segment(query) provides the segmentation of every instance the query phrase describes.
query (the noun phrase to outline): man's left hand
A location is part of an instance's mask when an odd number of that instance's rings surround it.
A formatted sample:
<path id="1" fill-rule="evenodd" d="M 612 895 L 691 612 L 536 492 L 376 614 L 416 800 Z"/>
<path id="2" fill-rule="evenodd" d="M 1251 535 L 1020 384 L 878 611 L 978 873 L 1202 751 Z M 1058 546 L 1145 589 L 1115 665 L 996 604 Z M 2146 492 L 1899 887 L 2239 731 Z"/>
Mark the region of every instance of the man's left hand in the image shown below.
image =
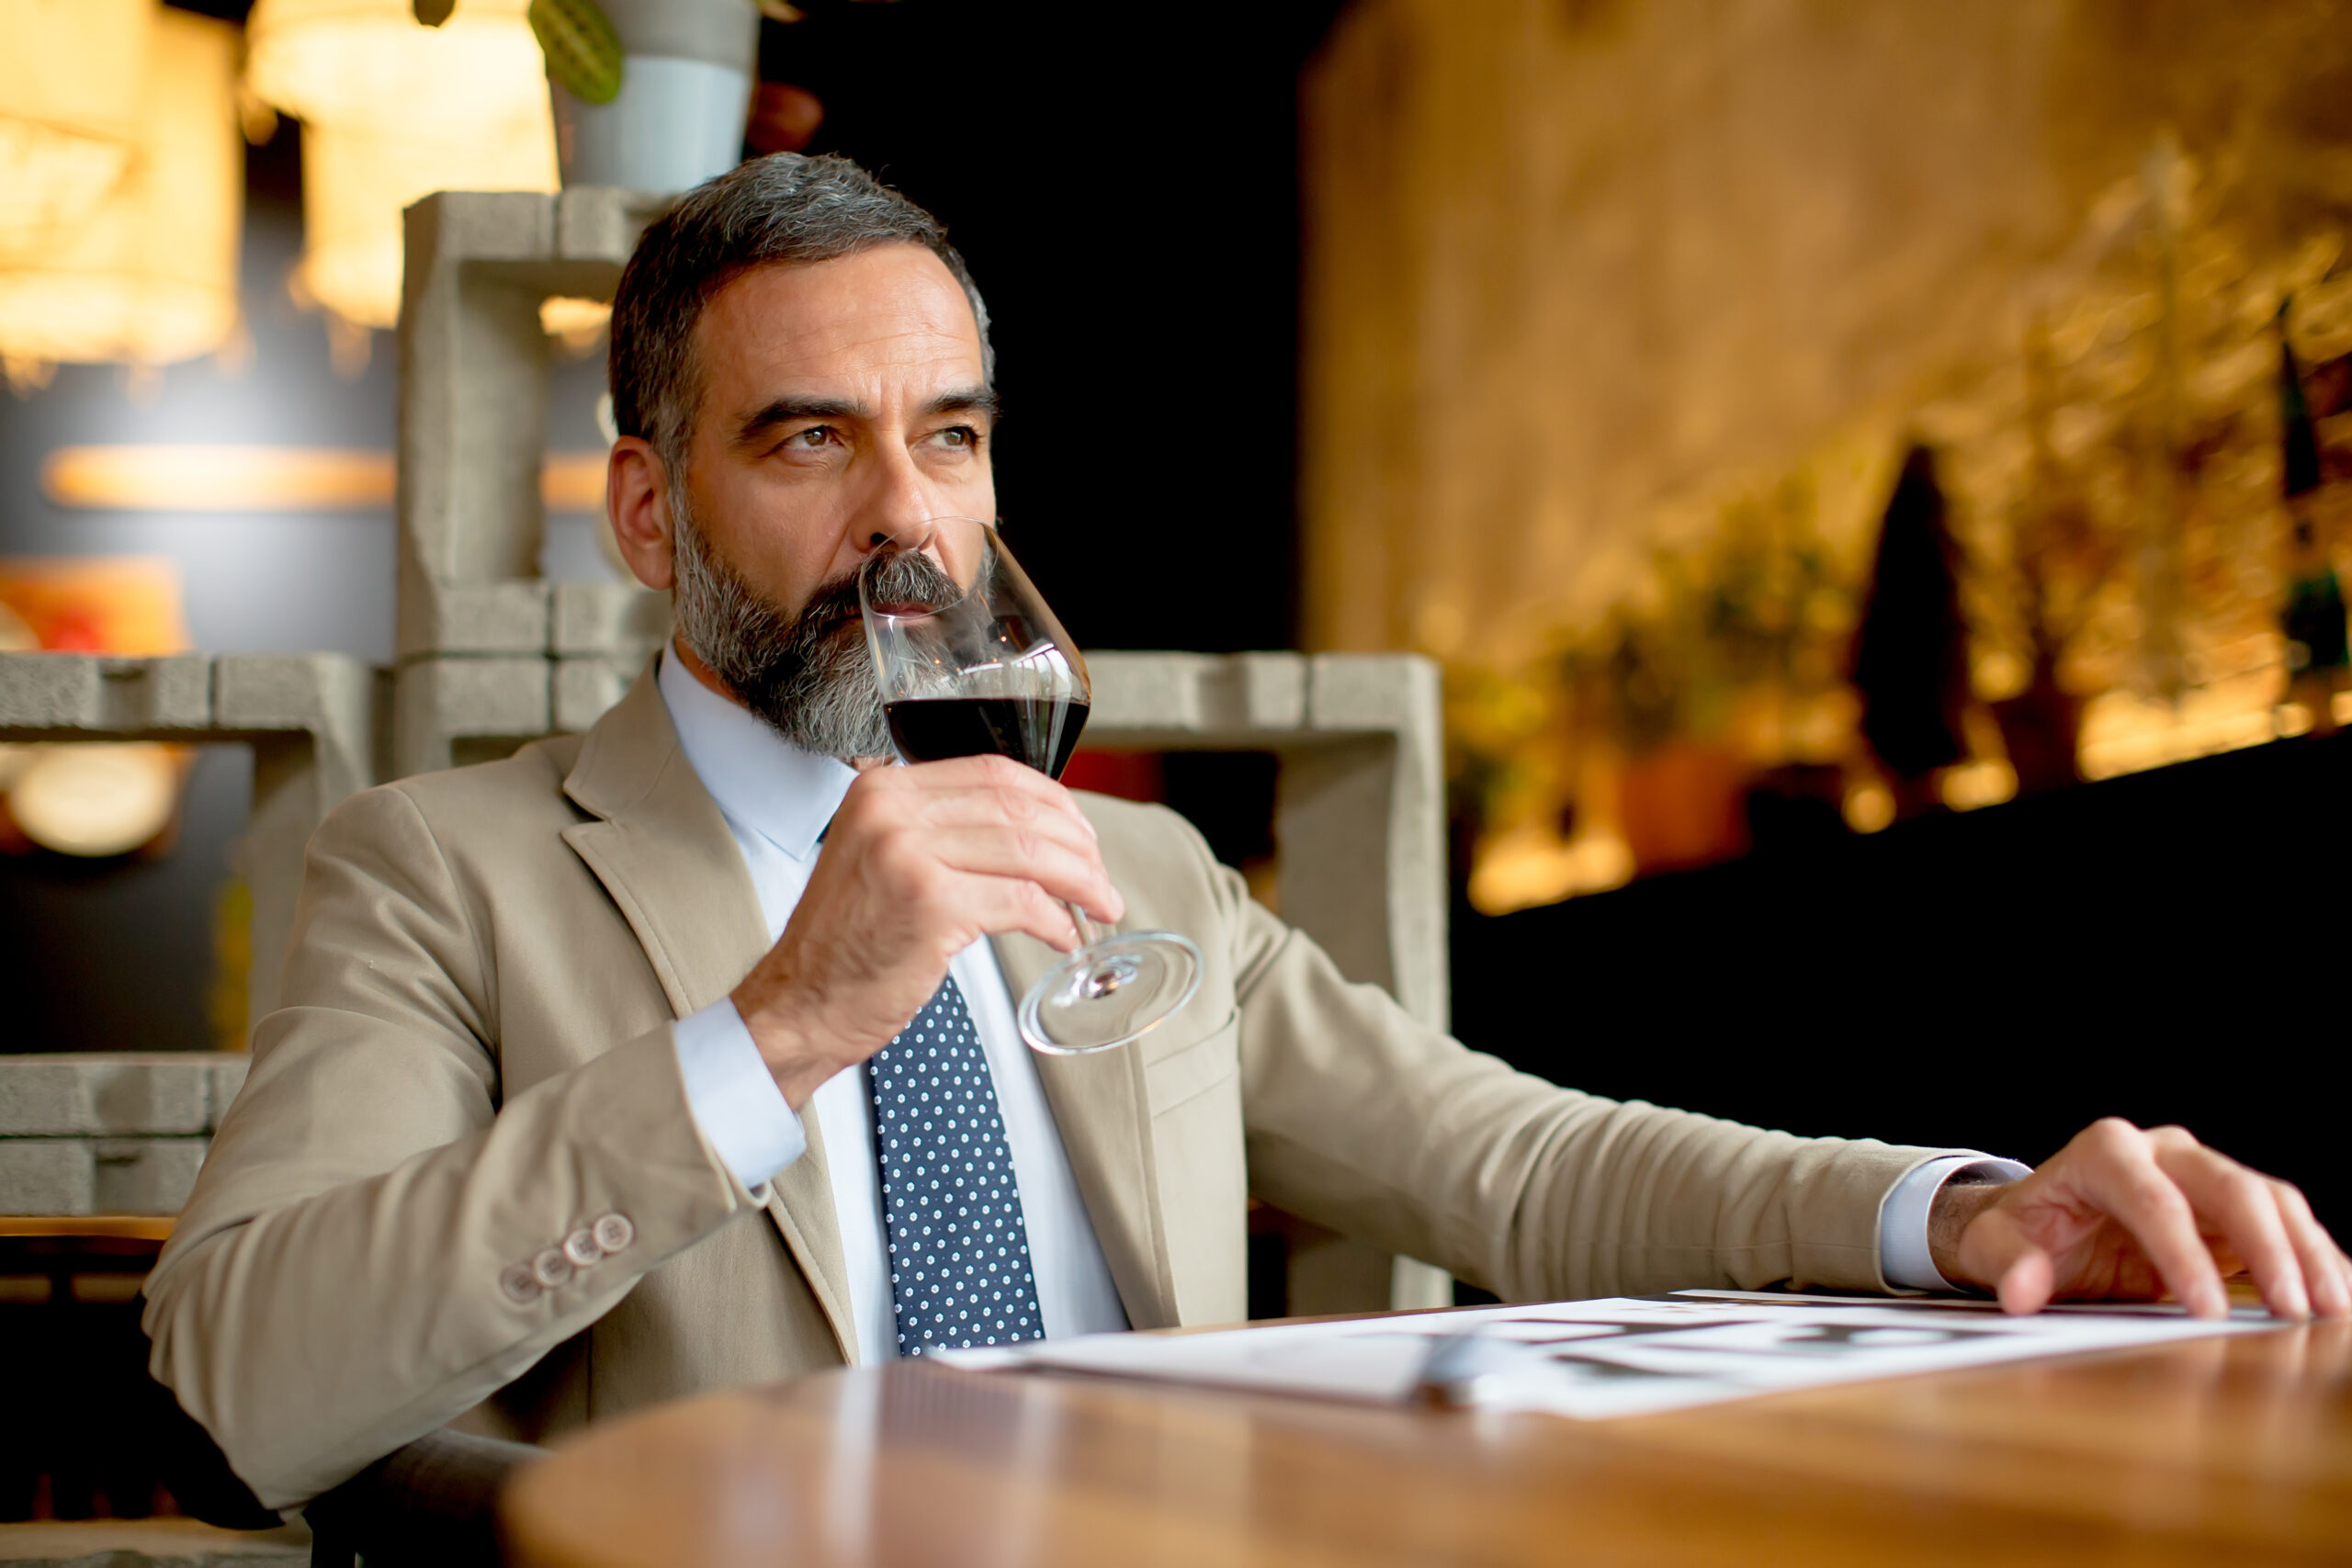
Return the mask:
<path id="1" fill-rule="evenodd" d="M 2023 1314 L 2065 1299 L 2154 1300 L 2167 1293 L 2198 1317 L 2221 1317 L 2229 1310 L 2224 1277 L 2249 1275 L 2274 1314 L 2289 1318 L 2352 1316 L 2352 1263 L 2314 1217 L 2301 1191 L 2206 1147 L 2181 1127 L 2141 1128 L 2111 1117 L 2096 1122 L 2026 1179 L 2002 1186 L 1948 1184 L 1937 1197 L 1928 1225 L 1931 1254 L 1939 1270 L 1952 1282 L 1996 1291 L 2005 1310 Z"/>

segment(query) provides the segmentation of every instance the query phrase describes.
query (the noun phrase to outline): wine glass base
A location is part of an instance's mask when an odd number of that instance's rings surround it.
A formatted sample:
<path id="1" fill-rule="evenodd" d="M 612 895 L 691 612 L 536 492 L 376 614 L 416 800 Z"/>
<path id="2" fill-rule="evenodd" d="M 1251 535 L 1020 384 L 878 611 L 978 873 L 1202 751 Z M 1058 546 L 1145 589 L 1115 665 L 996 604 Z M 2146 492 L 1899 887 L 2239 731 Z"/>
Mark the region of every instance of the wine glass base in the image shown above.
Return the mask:
<path id="1" fill-rule="evenodd" d="M 1189 1002 L 1198 988 L 1204 965 L 1199 949 L 1190 939 L 1174 932 L 1148 931 L 1114 936 L 1069 953 L 1031 988 L 1021 1003 L 1019 1021 L 1023 1040 L 1033 1049 L 1046 1055 L 1077 1055 L 1116 1047 L 1136 1040 Z"/>

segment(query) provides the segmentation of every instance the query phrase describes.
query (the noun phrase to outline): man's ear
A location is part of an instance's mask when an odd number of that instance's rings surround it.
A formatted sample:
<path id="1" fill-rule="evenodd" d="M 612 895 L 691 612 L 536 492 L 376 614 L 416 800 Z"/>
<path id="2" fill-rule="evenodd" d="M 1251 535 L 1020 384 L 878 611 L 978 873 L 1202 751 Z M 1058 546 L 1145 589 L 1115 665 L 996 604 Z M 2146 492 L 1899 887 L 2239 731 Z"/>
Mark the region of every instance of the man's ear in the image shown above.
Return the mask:
<path id="1" fill-rule="evenodd" d="M 669 590 L 674 582 L 673 537 L 666 467 L 656 450 L 642 438 L 624 435 L 616 440 L 607 461 L 607 516 L 619 554 L 640 582 L 654 590 Z"/>

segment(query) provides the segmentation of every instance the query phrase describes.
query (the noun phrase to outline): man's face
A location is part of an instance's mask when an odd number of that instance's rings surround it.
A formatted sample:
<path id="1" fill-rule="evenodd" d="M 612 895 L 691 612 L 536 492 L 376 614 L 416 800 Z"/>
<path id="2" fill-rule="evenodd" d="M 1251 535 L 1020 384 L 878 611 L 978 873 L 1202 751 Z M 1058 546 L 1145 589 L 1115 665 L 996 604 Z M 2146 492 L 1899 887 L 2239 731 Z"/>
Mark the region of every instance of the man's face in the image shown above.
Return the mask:
<path id="1" fill-rule="evenodd" d="M 860 631 L 854 573 L 876 546 L 937 516 L 992 519 L 992 399 L 984 382 L 979 336 L 967 298 L 942 263 L 921 247 L 901 244 L 820 264 L 762 267 L 735 278 L 713 296 L 695 326 L 700 397 L 683 474 L 665 476 L 648 444 L 626 437 L 616 448 L 608 491 L 616 535 L 641 581 L 673 589 L 680 643 L 689 669 L 732 695 L 804 749 L 849 757 L 887 755 L 888 740 Z M 899 558 L 888 575 L 891 591 L 920 599 L 944 598 L 953 589 L 921 555 Z"/>
<path id="2" fill-rule="evenodd" d="M 687 457 L 685 488 L 694 521 L 713 553 L 758 596 L 797 615 L 821 586 L 850 577 L 876 542 L 929 517 L 995 518 L 990 452 L 993 404 L 984 377 L 979 338 L 968 300 L 944 265 L 928 251 L 911 244 L 888 246 L 822 263 L 756 268 L 725 284 L 702 312 L 695 337 L 701 396 Z"/>

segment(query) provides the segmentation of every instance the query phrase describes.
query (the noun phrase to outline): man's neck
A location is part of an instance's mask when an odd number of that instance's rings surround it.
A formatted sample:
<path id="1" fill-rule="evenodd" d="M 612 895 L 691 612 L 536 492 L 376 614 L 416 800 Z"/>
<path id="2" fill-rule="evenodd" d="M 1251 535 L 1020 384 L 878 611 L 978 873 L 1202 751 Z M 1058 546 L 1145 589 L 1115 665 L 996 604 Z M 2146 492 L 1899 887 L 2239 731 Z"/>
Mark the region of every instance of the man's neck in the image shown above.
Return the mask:
<path id="1" fill-rule="evenodd" d="M 684 669 L 707 689 L 740 707 L 748 706 L 683 638 L 673 635 L 671 649 Z"/>

